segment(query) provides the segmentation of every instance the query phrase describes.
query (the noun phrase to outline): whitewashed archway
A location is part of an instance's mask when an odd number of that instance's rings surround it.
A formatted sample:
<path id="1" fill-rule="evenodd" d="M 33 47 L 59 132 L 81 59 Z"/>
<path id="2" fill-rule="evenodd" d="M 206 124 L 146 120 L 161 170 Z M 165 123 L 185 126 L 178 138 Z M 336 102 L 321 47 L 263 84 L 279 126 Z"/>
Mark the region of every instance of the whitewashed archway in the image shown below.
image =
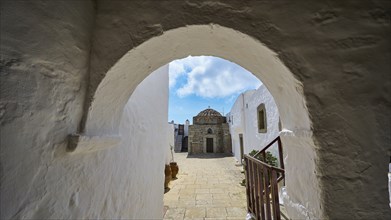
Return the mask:
<path id="1" fill-rule="evenodd" d="M 238 64 L 250 71 L 264 83 L 275 99 L 279 109 L 284 128 L 294 132 L 306 133 L 312 129 L 304 97 L 302 93 L 302 85 L 294 77 L 287 67 L 281 62 L 276 53 L 269 49 L 260 42 L 246 35 L 232 29 L 216 25 L 196 25 L 179 28 L 165 32 L 161 36 L 155 37 L 128 52 L 109 70 L 97 89 L 87 117 L 85 134 L 89 136 L 112 135 L 118 134 L 118 127 L 123 107 L 138 84 L 153 71 L 173 60 L 189 56 L 207 55 L 220 57 Z"/>
<path id="2" fill-rule="evenodd" d="M 320 206 L 320 187 L 315 173 L 316 167 L 316 156 L 314 142 L 312 138 L 311 123 L 302 89 L 302 85 L 281 61 L 276 53 L 254 38 L 232 29 L 213 24 L 211 25 L 196 25 L 183 27 L 167 31 L 162 34 L 147 41 L 126 53 L 107 73 L 95 92 L 94 99 L 88 111 L 84 134 L 79 135 L 74 143 L 76 151 L 105 149 L 116 144 L 120 138 L 118 133 L 123 109 L 129 98 L 139 83 L 155 70 L 173 60 L 183 58 L 189 55 L 196 56 L 203 55 L 216 56 L 237 63 L 251 72 L 263 82 L 273 96 L 278 107 L 283 127 L 282 140 L 285 145 L 286 181 L 287 189 L 286 200 L 288 212 L 292 218 L 319 218 L 323 216 Z M 302 201 L 308 201 L 305 205 Z"/>

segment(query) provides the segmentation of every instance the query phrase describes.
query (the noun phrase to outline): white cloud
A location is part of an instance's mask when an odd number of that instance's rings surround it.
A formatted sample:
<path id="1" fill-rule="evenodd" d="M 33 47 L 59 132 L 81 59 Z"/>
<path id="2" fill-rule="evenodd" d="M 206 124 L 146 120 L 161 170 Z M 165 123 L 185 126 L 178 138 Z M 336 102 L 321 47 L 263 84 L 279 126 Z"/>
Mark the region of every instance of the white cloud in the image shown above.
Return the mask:
<path id="1" fill-rule="evenodd" d="M 176 83 L 176 79 L 181 75 L 185 74 L 185 69 L 183 63 L 179 62 L 178 61 L 180 60 L 175 60 L 169 64 L 169 87 L 172 88 Z"/>
<path id="2" fill-rule="evenodd" d="M 196 68 L 202 68 L 207 65 L 208 65 L 210 61 L 208 58 L 210 57 L 202 56 L 193 57 L 190 56 L 185 58 L 177 60 L 172 61 L 169 65 L 169 84 L 170 88 L 176 85 L 177 81 L 179 77 L 189 73 L 189 71 L 190 71 Z"/>
<path id="3" fill-rule="evenodd" d="M 261 82 L 253 75 L 240 66 L 226 60 L 220 58 L 208 56 L 200 56 L 196 57 L 188 57 L 180 60 L 176 60 L 170 63 L 170 88 L 177 88 L 176 92 L 179 97 L 183 97 L 194 94 L 195 95 L 206 98 L 222 98 L 231 96 L 235 94 L 238 94 L 246 90 L 257 88 L 261 85 Z M 181 85 L 176 85 L 179 76 L 187 76 L 187 82 Z"/>

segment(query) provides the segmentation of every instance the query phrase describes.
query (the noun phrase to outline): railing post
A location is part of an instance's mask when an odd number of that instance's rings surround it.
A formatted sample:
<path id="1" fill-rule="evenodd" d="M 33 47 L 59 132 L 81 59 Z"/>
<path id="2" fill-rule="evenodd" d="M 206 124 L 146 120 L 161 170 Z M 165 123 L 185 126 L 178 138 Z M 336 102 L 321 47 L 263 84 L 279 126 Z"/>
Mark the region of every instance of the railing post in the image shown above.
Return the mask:
<path id="1" fill-rule="evenodd" d="M 255 188 L 255 195 L 254 193 L 255 199 L 255 213 L 256 219 L 260 219 L 259 206 L 259 201 L 261 192 L 259 190 L 259 173 L 258 169 L 260 164 L 254 163 L 255 167 L 254 172 L 255 175 L 254 176 L 255 182 L 254 180 Z"/>
<path id="2" fill-rule="evenodd" d="M 249 175 L 249 160 L 246 155 L 244 158 L 245 165 L 244 163 L 245 169 L 245 177 L 246 187 L 247 207 L 247 211 L 250 212 L 251 212 L 250 207 L 251 206 L 250 199 L 250 192 L 249 177 L 250 173 Z"/>
<path id="3" fill-rule="evenodd" d="M 279 153 L 280 167 L 282 169 L 286 169 L 284 168 L 283 155 L 283 149 L 282 142 L 280 137 L 278 137 L 278 149 Z"/>
<path id="4" fill-rule="evenodd" d="M 274 220 L 280 220 L 281 218 L 280 214 L 279 199 L 278 191 L 277 178 L 277 172 L 274 170 L 272 170 L 271 173 L 271 188 L 272 194 L 271 192 L 272 198 L 273 210 L 273 214 Z"/>
<path id="5" fill-rule="evenodd" d="M 264 178 L 265 180 L 263 167 L 261 164 L 259 175 L 260 184 L 259 182 L 260 192 L 260 219 L 264 220 L 265 218 L 265 204 L 264 200 L 265 196 L 264 195 L 264 191 L 265 187 L 264 186 L 265 183 Z"/>
<path id="6" fill-rule="evenodd" d="M 269 177 L 269 171 L 266 166 L 263 166 L 264 175 L 265 185 L 265 191 L 264 189 L 265 195 L 263 196 L 265 196 L 266 214 L 266 219 L 271 219 L 270 201 L 270 192 L 269 188 L 270 184 Z"/>
<path id="7" fill-rule="evenodd" d="M 250 183 L 250 193 L 251 197 L 250 197 L 252 213 L 255 213 L 255 195 L 254 178 L 254 173 L 255 175 L 254 168 L 254 163 L 251 159 L 250 162 L 250 172 L 251 172 L 249 181 Z"/>

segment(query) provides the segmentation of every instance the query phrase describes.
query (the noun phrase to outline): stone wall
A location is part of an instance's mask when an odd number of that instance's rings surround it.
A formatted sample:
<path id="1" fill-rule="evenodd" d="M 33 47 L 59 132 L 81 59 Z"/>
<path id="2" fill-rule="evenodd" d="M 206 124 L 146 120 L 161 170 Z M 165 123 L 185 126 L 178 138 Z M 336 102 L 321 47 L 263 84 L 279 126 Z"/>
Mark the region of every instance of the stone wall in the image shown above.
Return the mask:
<path id="1" fill-rule="evenodd" d="M 193 118 L 193 124 L 202 125 L 206 125 L 211 124 L 209 125 L 218 124 L 226 123 L 226 118 L 223 116 L 212 116 L 214 117 L 208 116 L 196 116 L 194 117 Z"/>
<path id="2" fill-rule="evenodd" d="M 195 154 L 206 153 L 206 138 L 213 138 L 214 153 L 231 153 L 231 146 L 229 130 L 228 124 L 224 123 L 225 124 L 211 125 L 189 125 L 189 154 Z M 208 129 L 213 129 L 211 134 L 208 133 Z"/>

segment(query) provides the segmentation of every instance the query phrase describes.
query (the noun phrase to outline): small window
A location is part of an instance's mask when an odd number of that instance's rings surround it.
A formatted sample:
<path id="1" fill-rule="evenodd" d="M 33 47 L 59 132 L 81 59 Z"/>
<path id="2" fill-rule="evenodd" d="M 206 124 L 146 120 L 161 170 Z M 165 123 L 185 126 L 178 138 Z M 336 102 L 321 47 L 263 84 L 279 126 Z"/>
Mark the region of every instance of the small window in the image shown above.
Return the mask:
<path id="1" fill-rule="evenodd" d="M 259 105 L 257 109 L 258 130 L 259 133 L 266 133 L 267 131 L 267 124 L 266 115 L 266 111 L 264 103 L 263 103 Z"/>
<path id="2" fill-rule="evenodd" d="M 207 131 L 208 134 L 212 134 L 213 132 L 211 128 L 210 127 Z"/>
<path id="3" fill-rule="evenodd" d="M 279 120 L 279 124 L 278 122 L 279 131 L 282 131 L 282 125 L 280 117 Z"/>

